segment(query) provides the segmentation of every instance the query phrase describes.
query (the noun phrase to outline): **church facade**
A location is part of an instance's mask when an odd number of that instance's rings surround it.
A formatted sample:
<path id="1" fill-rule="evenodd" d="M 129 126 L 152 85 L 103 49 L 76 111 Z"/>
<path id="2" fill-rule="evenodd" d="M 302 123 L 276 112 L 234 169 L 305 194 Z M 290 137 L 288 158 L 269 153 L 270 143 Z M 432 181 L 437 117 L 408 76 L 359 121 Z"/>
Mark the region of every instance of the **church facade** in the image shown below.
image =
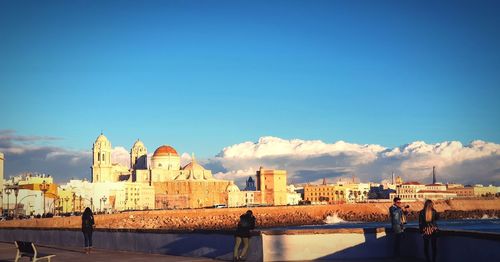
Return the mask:
<path id="1" fill-rule="evenodd" d="M 93 146 L 92 183 L 122 183 L 133 187 L 127 192 L 135 192 L 143 190 L 154 192 L 154 204 L 138 205 L 142 207 L 146 206 L 150 209 L 200 208 L 223 204 L 231 207 L 258 204 L 281 205 L 286 204 L 286 184 L 286 170 L 265 170 L 261 168 L 257 173 L 257 179 L 258 187 L 256 191 L 240 191 L 233 181 L 217 179 L 213 177 L 212 172 L 199 164 L 193 156 L 191 162 L 182 167 L 178 152 L 172 147 L 168 145 L 162 145 L 155 150 L 149 164 L 147 149 L 142 141 L 138 140 L 134 143 L 130 151 L 130 163 L 129 167 L 111 162 L 111 142 L 102 134 L 97 137 Z M 125 206 L 132 204 L 127 196 L 121 199 L 117 196 L 117 203 L 129 203 Z M 142 201 L 136 197 L 133 202 Z M 151 195 L 144 197 L 150 199 Z"/>

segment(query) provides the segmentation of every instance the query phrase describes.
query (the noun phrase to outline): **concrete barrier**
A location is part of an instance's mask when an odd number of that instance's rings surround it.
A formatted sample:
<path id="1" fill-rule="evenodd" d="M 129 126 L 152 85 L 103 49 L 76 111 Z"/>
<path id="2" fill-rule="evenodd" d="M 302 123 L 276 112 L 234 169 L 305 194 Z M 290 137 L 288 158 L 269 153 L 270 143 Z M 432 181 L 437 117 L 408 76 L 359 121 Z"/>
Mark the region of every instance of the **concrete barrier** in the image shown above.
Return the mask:
<path id="1" fill-rule="evenodd" d="M 267 230 L 257 231 L 251 239 L 251 247 L 247 261 L 292 261 L 315 260 L 359 260 L 377 258 L 387 258 L 393 256 L 393 240 L 392 233 L 384 228 L 369 228 L 367 229 L 310 229 L 288 230 Z M 206 257 L 224 260 L 231 260 L 234 241 L 233 232 L 212 231 L 176 232 L 164 230 L 97 230 L 94 234 L 94 247 L 104 249 L 196 257 Z M 500 234 L 477 232 L 455 231 L 441 231 L 438 241 L 438 261 L 500 261 Z M 38 244 L 71 247 L 83 247 L 83 235 L 79 230 L 71 229 L 44 229 L 0 228 L 0 241 L 12 241 L 17 240 L 32 241 Z M 423 239 L 416 229 L 410 228 L 406 232 L 401 244 L 402 254 L 408 257 L 424 258 L 423 251 Z"/>
<path id="2" fill-rule="evenodd" d="M 197 257 L 205 257 L 226 260 L 232 260 L 232 256 L 234 243 L 234 237 L 232 232 L 219 232 L 213 231 L 191 232 L 175 232 L 160 230 L 96 230 L 93 234 L 93 248 L 126 251 L 174 255 L 180 256 Z M 5 241 L 12 242 L 16 240 L 31 241 L 37 244 L 46 245 L 79 248 L 83 248 L 83 235 L 81 231 L 73 229 L 48 229 L 0 228 L 0 241 Z M 251 238 L 248 256 L 248 261 L 262 261 L 262 243 L 260 235 L 257 234 Z"/>
<path id="3" fill-rule="evenodd" d="M 331 229 L 262 231 L 263 261 L 270 261 L 330 260 L 357 260 L 387 258 L 393 257 L 394 238 L 390 230 L 383 228 L 369 228 L 365 229 Z M 456 231 L 441 231 L 438 241 L 438 261 L 500 261 L 500 234 L 478 232 Z M 401 254 L 406 257 L 413 257 L 424 259 L 422 235 L 414 228 L 408 228 L 401 243 Z"/>

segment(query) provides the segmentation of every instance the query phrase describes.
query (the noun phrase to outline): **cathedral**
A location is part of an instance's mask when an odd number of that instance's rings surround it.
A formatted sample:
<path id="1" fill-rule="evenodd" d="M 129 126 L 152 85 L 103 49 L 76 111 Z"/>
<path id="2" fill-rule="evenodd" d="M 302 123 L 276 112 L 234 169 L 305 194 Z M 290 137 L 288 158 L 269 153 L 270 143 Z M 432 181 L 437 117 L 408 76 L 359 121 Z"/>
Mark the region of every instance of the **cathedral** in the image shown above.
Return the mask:
<path id="1" fill-rule="evenodd" d="M 212 175 L 211 171 L 206 169 L 198 163 L 194 157 L 191 162 L 181 168 L 180 157 L 176 150 L 172 147 L 167 145 L 162 145 L 156 149 L 151 158 L 151 163 L 148 163 L 147 154 L 147 150 L 143 142 L 137 140 L 132 147 L 130 151 L 130 166 L 126 167 L 122 165 L 111 162 L 111 151 L 112 147 L 110 141 L 102 134 L 97 137 L 93 146 L 92 183 L 109 182 L 119 182 L 124 181 L 136 183 L 146 184 L 154 188 L 155 198 L 155 208 L 161 209 L 170 208 L 196 208 L 213 206 L 217 204 L 227 204 L 229 195 L 228 192 L 234 192 L 237 188 L 232 181 L 215 179 Z"/>

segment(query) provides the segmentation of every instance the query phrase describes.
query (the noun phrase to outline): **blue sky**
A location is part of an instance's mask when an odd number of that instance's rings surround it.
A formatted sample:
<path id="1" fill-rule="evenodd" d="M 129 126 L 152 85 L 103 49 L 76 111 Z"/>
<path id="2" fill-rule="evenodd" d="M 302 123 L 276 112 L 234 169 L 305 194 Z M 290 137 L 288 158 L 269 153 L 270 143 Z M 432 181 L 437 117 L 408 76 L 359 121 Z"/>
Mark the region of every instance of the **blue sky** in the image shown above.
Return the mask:
<path id="1" fill-rule="evenodd" d="M 43 142 L 77 150 L 89 150 L 102 129 L 114 145 L 130 147 L 137 138 L 142 139 L 150 151 L 162 144 L 170 144 L 182 152 L 193 152 L 202 157 L 213 156 L 226 146 L 269 135 L 283 138 L 318 139 L 328 142 L 342 140 L 351 142 L 397 146 L 417 140 L 433 143 L 448 140 L 458 140 L 466 143 L 475 139 L 500 143 L 500 1 L 330 1 L 11 1 L 1 1 L 0 6 L 0 129 L 12 129 L 20 134 L 58 137 L 63 139 Z"/>

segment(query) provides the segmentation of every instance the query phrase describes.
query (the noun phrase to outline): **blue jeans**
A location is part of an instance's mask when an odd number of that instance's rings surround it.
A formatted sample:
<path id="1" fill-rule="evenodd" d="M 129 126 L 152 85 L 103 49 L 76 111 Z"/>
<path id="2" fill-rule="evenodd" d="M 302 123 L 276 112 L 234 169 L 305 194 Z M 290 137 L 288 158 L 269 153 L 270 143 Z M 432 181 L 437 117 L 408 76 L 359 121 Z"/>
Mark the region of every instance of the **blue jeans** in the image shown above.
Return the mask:
<path id="1" fill-rule="evenodd" d="M 83 232 L 84 238 L 84 244 L 85 248 L 90 247 L 92 247 L 92 231 L 85 231 Z"/>

